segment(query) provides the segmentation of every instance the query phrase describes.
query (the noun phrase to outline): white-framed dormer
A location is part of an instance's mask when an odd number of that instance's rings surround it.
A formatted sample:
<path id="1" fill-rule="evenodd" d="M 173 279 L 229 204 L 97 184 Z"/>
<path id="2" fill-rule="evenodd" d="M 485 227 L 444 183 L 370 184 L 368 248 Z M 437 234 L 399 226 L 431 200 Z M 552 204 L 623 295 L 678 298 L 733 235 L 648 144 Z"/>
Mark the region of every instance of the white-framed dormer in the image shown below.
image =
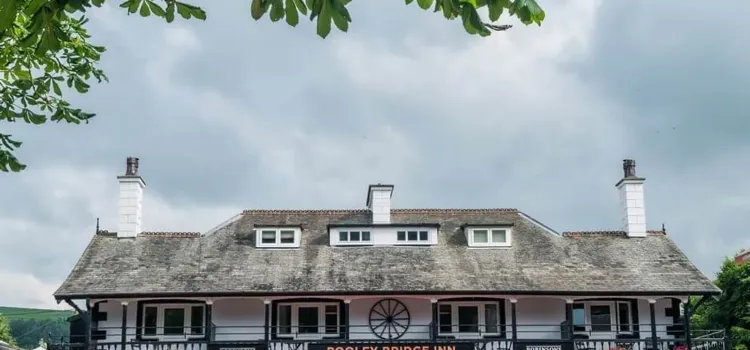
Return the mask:
<path id="1" fill-rule="evenodd" d="M 297 226 L 255 226 L 256 240 L 256 247 L 261 248 L 299 248 L 301 239 L 301 227 Z"/>
<path id="2" fill-rule="evenodd" d="M 512 224 L 506 224 L 475 225 L 464 225 L 464 229 L 468 244 L 469 247 L 511 247 L 512 243 Z"/>
<path id="3" fill-rule="evenodd" d="M 392 246 L 396 245 L 417 246 L 429 246 L 436 245 L 438 241 L 438 235 L 439 225 L 435 224 L 389 224 L 387 225 L 358 226 L 350 225 L 329 225 L 329 240 L 331 246 Z"/>

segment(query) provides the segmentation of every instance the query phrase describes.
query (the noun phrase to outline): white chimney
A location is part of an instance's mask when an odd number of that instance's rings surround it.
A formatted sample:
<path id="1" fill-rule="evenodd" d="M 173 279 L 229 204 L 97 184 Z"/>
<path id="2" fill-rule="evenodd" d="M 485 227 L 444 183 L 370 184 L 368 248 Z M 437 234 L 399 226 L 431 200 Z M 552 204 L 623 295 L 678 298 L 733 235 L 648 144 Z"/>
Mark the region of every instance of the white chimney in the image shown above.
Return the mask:
<path id="1" fill-rule="evenodd" d="M 389 224 L 390 222 L 391 198 L 394 186 L 392 185 L 377 184 L 368 186 L 367 205 L 368 209 L 370 209 L 372 213 L 372 224 Z"/>
<path id="2" fill-rule="evenodd" d="M 622 222 L 628 237 L 646 237 L 647 233 L 644 200 L 644 186 L 645 178 L 637 177 L 635 170 L 636 162 L 632 159 L 624 159 L 623 163 L 624 177 L 616 185 L 620 193 L 620 201 L 623 212 Z"/>
<path id="3" fill-rule="evenodd" d="M 119 218 L 117 238 L 134 238 L 141 232 L 143 192 L 146 184 L 138 173 L 139 159 L 134 157 L 128 157 L 126 161 L 126 170 L 125 175 L 118 176 L 119 188 L 118 214 Z"/>

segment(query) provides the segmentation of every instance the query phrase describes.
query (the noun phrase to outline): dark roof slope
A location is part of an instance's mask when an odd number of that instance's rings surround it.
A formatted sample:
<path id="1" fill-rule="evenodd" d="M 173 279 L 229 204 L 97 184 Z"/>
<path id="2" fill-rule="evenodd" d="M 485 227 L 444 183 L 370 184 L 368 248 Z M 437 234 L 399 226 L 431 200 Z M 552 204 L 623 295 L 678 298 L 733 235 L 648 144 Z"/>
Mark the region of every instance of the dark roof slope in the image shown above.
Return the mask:
<path id="1" fill-rule="evenodd" d="M 628 238 L 621 234 L 588 234 L 558 235 L 549 232 L 514 209 L 414 209 L 392 211 L 392 223 L 440 223 L 439 244 L 431 247 L 390 246 L 386 247 L 330 247 L 328 241 L 327 224 L 370 224 L 370 212 L 365 210 L 267 210 L 245 211 L 238 220 L 229 223 L 207 236 L 183 235 L 143 235 L 133 240 L 119 240 L 111 234 L 96 234 L 69 276 L 55 294 L 56 298 L 91 296 L 193 294 L 255 294 L 384 293 L 389 292 L 412 293 L 438 292 L 493 293 L 546 293 L 595 294 L 630 293 L 637 294 L 660 293 L 703 294 L 720 292 L 687 258 L 665 234 L 652 234 L 645 238 Z M 512 249 L 469 249 L 461 224 L 513 223 Z M 253 229 L 257 225 L 302 225 L 301 249 L 256 249 Z"/>

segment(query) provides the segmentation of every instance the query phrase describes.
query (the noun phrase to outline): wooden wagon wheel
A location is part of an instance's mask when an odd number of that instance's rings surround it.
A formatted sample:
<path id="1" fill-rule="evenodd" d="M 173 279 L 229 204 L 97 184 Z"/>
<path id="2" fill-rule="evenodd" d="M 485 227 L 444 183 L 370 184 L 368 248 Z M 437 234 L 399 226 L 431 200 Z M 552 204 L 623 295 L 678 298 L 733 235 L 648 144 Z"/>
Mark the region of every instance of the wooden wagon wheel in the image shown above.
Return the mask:
<path id="1" fill-rule="evenodd" d="M 410 314 L 406 306 L 400 301 L 391 298 L 381 300 L 374 304 L 369 313 L 369 324 L 372 331 L 375 335 L 382 339 L 398 339 L 404 335 L 409 327 L 410 323 Z"/>

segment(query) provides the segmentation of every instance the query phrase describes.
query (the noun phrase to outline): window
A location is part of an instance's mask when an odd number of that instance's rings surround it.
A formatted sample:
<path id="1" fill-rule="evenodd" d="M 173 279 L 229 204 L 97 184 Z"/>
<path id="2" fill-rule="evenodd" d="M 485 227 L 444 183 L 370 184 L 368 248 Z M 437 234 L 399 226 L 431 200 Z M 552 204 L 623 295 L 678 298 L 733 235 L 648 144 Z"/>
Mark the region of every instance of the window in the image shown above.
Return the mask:
<path id="1" fill-rule="evenodd" d="M 590 308 L 591 330 L 594 332 L 607 332 L 612 331 L 612 315 L 610 305 L 591 305 Z"/>
<path id="2" fill-rule="evenodd" d="M 413 231 L 397 231 L 397 241 L 404 242 L 427 242 L 429 237 L 428 231 L 420 231 L 417 230 Z"/>
<path id="3" fill-rule="evenodd" d="M 572 311 L 573 323 L 573 331 L 576 332 L 580 331 L 581 332 L 585 331 L 586 327 L 585 313 L 585 309 L 584 304 L 577 303 L 573 305 Z"/>
<path id="4" fill-rule="evenodd" d="M 282 337 L 314 337 L 339 336 L 340 312 L 338 303 L 281 303 L 277 305 L 277 336 Z"/>
<path id="5" fill-rule="evenodd" d="M 183 337 L 191 338 L 204 335 L 205 317 L 205 309 L 204 305 L 189 304 L 152 304 L 143 306 L 142 327 L 142 336 L 154 338 L 167 337 Z"/>
<path id="6" fill-rule="evenodd" d="M 620 331 L 627 332 L 631 331 L 632 320 L 630 310 L 630 302 L 617 302 L 618 310 L 618 323 Z"/>
<path id="7" fill-rule="evenodd" d="M 164 308 L 164 335 L 185 335 L 185 308 Z"/>
<path id="8" fill-rule="evenodd" d="M 256 242 L 257 247 L 299 247 L 299 244 L 301 236 L 301 230 L 298 228 L 261 228 L 256 230 L 257 239 Z"/>
<path id="9" fill-rule="evenodd" d="M 487 301 L 485 302 L 443 302 L 438 305 L 438 328 L 441 335 L 461 334 L 462 333 L 488 335 L 502 335 L 504 332 L 504 309 L 502 303 L 495 301 Z"/>
<path id="10" fill-rule="evenodd" d="M 470 246 L 496 246 L 505 247 L 510 246 L 510 228 L 492 228 L 488 227 L 486 228 L 471 228 L 467 237 Z"/>
<path id="11" fill-rule="evenodd" d="M 143 333 L 145 335 L 156 335 L 157 331 L 157 315 L 158 309 L 155 307 L 145 307 L 144 312 L 144 320 L 143 324 L 144 328 Z"/>
<path id="12" fill-rule="evenodd" d="M 350 243 L 371 242 L 371 235 L 369 231 L 362 231 L 356 230 L 358 231 L 339 231 L 339 243 Z"/>

